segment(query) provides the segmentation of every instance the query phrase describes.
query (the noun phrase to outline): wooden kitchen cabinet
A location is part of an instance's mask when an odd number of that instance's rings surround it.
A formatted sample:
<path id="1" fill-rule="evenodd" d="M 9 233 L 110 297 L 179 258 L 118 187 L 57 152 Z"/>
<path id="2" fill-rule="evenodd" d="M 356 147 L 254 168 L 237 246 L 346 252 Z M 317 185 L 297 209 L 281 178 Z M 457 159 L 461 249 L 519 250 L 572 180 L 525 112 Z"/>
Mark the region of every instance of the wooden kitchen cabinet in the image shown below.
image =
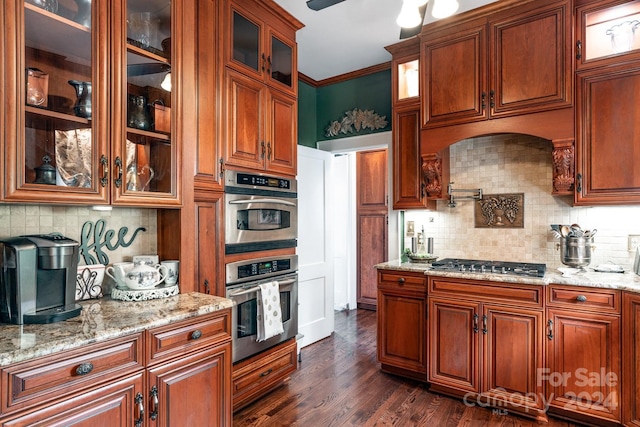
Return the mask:
<path id="1" fill-rule="evenodd" d="M 575 205 L 590 205 L 633 204 L 640 203 L 640 151 L 636 150 L 639 143 L 640 123 L 637 119 L 640 109 L 636 101 L 640 93 L 640 63 L 635 63 L 588 70 L 577 74 L 576 85 L 577 96 L 576 115 L 576 188 L 574 200 Z"/>
<path id="2" fill-rule="evenodd" d="M 225 0 L 222 9 L 221 38 L 224 42 L 223 55 L 226 67 L 224 73 L 224 89 L 225 99 L 223 111 L 224 137 L 226 144 L 225 165 L 296 176 L 297 170 L 297 47 L 295 40 L 295 32 L 303 25 L 274 2 L 238 1 Z"/>
<path id="3" fill-rule="evenodd" d="M 436 277 L 431 276 L 429 280 L 429 338 L 428 379 L 432 390 L 457 395 L 475 403 L 496 407 L 541 420 L 546 420 L 543 387 L 536 379 L 539 370 L 543 368 L 543 341 L 544 327 L 543 294 L 540 286 L 526 285 L 515 286 L 503 283 Z"/>
<path id="4" fill-rule="evenodd" d="M 382 370 L 388 372 L 426 381 L 427 369 L 427 283 L 426 276 L 421 273 L 378 270 L 377 333 L 377 356 Z"/>
<path id="5" fill-rule="evenodd" d="M 547 383 L 548 412 L 586 422 L 617 423 L 621 422 L 621 330 L 620 309 L 621 295 L 620 291 L 604 289 L 569 287 L 550 285 L 547 294 L 547 371 L 542 379 Z"/>
<path id="6" fill-rule="evenodd" d="M 569 1 L 546 0 L 531 2 L 502 2 L 439 25 L 425 26 L 421 35 L 421 53 L 420 62 L 424 68 L 421 73 L 422 127 L 424 129 L 571 107 L 573 103 L 572 91 L 571 40 L 571 10 Z"/>
<path id="7" fill-rule="evenodd" d="M 271 390 L 280 386 L 287 382 L 291 373 L 297 369 L 297 340 L 293 338 L 268 350 L 237 363 L 233 367 L 233 408 L 234 412 L 246 406 Z"/>
<path id="8" fill-rule="evenodd" d="M 623 421 L 625 426 L 640 426 L 640 395 L 638 392 L 640 385 L 640 293 L 625 292 L 623 296 L 622 331 L 622 352 L 623 356 L 622 377 L 622 395 Z"/>
<path id="9" fill-rule="evenodd" d="M 176 37 L 182 33 L 182 7 L 180 3 L 159 10 L 148 0 L 122 0 L 115 3 L 95 2 L 85 10 L 74 1 L 59 0 L 57 9 L 46 10 L 28 2 L 11 0 L 5 3 L 6 36 L 4 40 L 4 62 L 6 70 L 15 70 L 15 74 L 4 80 L 5 101 L 14 105 L 5 116 L 4 137 L 16 143 L 6 146 L 4 200 L 20 202 L 160 206 L 174 207 L 180 205 L 180 146 L 179 129 L 174 129 L 172 118 L 180 108 L 177 96 L 160 87 L 172 64 L 181 60 L 180 53 L 170 54 L 171 21 L 176 20 Z M 127 32 L 127 21 L 139 10 L 154 10 L 158 37 L 141 44 L 142 35 Z M 169 39 L 166 50 L 160 46 L 164 38 Z M 176 72 L 169 79 L 177 82 Z"/>

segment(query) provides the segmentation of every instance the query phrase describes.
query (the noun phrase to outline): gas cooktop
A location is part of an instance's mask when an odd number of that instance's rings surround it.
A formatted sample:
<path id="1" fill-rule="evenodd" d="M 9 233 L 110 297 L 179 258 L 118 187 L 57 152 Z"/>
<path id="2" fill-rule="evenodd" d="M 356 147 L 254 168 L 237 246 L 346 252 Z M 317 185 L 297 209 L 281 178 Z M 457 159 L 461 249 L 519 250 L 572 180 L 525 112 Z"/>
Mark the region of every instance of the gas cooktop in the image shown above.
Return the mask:
<path id="1" fill-rule="evenodd" d="M 534 277 L 544 277 L 547 265 L 543 264 L 514 262 L 462 259 L 446 258 L 441 260 L 435 261 L 431 264 L 431 269 L 439 271 L 460 272 L 482 273 L 491 274 L 501 274 Z"/>

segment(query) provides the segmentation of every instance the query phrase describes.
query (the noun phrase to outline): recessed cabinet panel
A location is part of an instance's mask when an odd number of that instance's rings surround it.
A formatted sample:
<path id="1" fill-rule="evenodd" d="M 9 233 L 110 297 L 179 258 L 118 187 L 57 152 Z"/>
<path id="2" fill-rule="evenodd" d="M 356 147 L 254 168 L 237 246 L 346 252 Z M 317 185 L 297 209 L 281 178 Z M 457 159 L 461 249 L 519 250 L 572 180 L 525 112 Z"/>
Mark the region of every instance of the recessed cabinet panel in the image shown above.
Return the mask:
<path id="1" fill-rule="evenodd" d="M 412 61 L 401 63 L 397 65 L 397 73 L 398 79 L 397 84 L 398 96 L 398 100 L 400 100 L 419 96 L 419 60 L 417 59 Z"/>
<path id="2" fill-rule="evenodd" d="M 256 24 L 234 10 L 233 15 L 233 27 L 232 31 L 233 49 L 233 59 L 251 68 L 257 72 L 259 71 L 260 47 L 260 27 Z"/>

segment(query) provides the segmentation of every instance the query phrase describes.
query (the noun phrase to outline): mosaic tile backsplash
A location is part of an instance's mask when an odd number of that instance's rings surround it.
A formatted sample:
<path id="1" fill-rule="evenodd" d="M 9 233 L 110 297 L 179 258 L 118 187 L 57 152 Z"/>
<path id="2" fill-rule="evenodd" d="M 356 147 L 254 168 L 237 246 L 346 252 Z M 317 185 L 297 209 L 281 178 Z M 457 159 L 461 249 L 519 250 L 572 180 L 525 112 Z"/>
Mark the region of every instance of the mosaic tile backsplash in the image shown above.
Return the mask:
<path id="1" fill-rule="evenodd" d="M 573 207 L 571 196 L 552 196 L 552 165 L 551 160 L 552 144 L 547 140 L 530 136 L 510 134 L 480 137 L 461 141 L 451 146 L 451 178 L 454 188 L 465 189 L 481 188 L 485 194 L 524 193 L 524 228 L 474 228 L 474 200 L 460 200 L 455 208 L 449 208 L 446 201 L 438 201 L 436 211 L 410 210 L 405 212 L 405 221 L 415 221 L 416 232 L 424 226 L 426 237 L 434 237 L 434 254 L 441 258 L 451 257 L 476 259 L 546 263 L 548 268 L 562 267 L 560 251 L 556 249 L 557 241 L 548 232 L 551 224 L 578 224 L 584 229 L 598 229 L 594 241 L 595 248 L 591 255 L 591 266 L 611 262 L 629 269 L 633 264 L 635 252 L 630 252 L 627 247 L 629 234 L 640 234 L 640 207 L 634 206 L 604 207 Z M 405 239 L 405 247 L 410 247 L 410 241 Z"/>
<path id="2" fill-rule="evenodd" d="M 104 247 L 102 248 L 111 263 L 122 261 L 130 261 L 133 255 L 157 253 L 157 211 L 153 209 L 121 208 L 114 207 L 112 211 L 96 211 L 87 206 L 72 207 L 66 206 L 0 204 L 0 237 L 8 237 L 33 234 L 47 234 L 55 231 L 80 243 L 83 224 L 90 220 L 94 224 L 99 220 L 105 221 L 106 229 L 113 230 L 117 233 L 122 227 L 127 227 L 129 231 L 125 237 L 126 241 L 130 240 L 136 228 L 143 227 L 147 230 L 138 233 L 130 247 L 119 247 L 112 251 Z M 84 264 L 82 257 L 79 264 Z"/>

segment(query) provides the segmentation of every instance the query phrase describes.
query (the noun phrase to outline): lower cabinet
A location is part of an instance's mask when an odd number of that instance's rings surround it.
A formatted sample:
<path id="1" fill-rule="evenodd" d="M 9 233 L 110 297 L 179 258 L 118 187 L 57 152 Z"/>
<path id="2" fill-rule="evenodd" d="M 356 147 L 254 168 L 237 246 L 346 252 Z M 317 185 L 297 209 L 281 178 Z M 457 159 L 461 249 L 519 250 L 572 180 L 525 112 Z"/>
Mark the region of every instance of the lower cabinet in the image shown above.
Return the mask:
<path id="1" fill-rule="evenodd" d="M 544 313 L 541 287 L 523 285 L 511 286 L 505 284 L 429 277 L 429 381 L 433 390 L 462 397 L 467 405 L 488 406 L 542 420 L 546 420 L 542 385 L 536 381 L 536 376 L 543 367 L 543 337 Z"/>
<path id="2" fill-rule="evenodd" d="M 232 382 L 233 386 L 233 408 L 234 412 L 249 404 L 270 391 L 284 384 L 289 378 L 290 374 L 297 369 L 297 340 L 293 338 L 287 341 L 248 359 L 239 362 L 233 366 Z"/>
<path id="3" fill-rule="evenodd" d="M 584 422 L 596 422 L 600 425 L 615 425 L 621 421 L 621 322 L 620 318 L 621 302 L 621 291 L 606 289 L 571 287 L 551 285 L 548 287 L 547 316 L 547 368 L 543 373 L 542 379 L 547 385 L 548 412 Z"/>
<path id="4" fill-rule="evenodd" d="M 383 371 L 397 374 L 425 381 L 427 372 L 427 321 L 427 280 L 425 275 L 421 273 L 401 272 L 378 270 L 377 341 L 377 355 Z"/>
<path id="5" fill-rule="evenodd" d="M 118 338 L 7 366 L 1 370 L 2 388 L 0 426 L 60 426 L 113 427 L 180 426 L 232 426 L 231 399 L 231 309 L 224 310 Z"/>
<path id="6" fill-rule="evenodd" d="M 622 325 L 623 335 L 622 347 L 623 361 L 623 402 L 623 419 L 626 426 L 640 427 L 640 294 L 625 293 L 623 297 L 623 321 Z"/>

